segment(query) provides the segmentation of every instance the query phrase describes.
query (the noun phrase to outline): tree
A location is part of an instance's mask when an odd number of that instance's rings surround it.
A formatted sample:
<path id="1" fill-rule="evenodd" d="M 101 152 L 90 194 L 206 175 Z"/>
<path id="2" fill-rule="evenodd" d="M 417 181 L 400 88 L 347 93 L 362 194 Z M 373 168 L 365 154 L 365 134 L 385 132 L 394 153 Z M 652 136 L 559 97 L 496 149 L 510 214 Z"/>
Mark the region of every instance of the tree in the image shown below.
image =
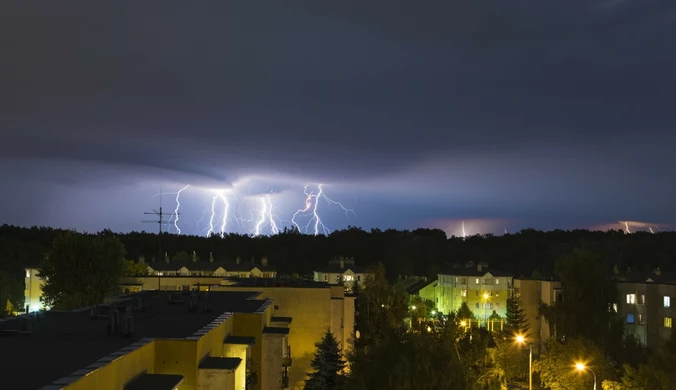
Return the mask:
<path id="1" fill-rule="evenodd" d="M 146 275 L 148 274 L 148 270 L 147 266 L 143 263 L 139 263 L 132 260 L 124 260 L 124 276 L 133 276 Z"/>
<path id="2" fill-rule="evenodd" d="M 469 321 L 474 319 L 475 317 L 474 313 L 472 311 L 469 307 L 466 302 L 462 302 L 462 303 L 459 309 L 457 310 L 456 317 L 462 321 Z"/>
<path id="3" fill-rule="evenodd" d="M 18 280 L 13 273 L 6 272 L 0 269 L 0 318 L 10 315 L 13 315 L 17 308 L 21 308 L 23 312 L 23 282 Z"/>
<path id="4" fill-rule="evenodd" d="M 580 372 L 575 370 L 575 363 L 581 361 L 590 367 L 595 373 L 600 384 L 604 380 L 615 380 L 617 375 L 612 362 L 604 356 L 602 350 L 586 339 L 570 339 L 565 342 L 560 342 L 551 338 L 546 344 L 545 352 L 533 363 L 533 370 L 539 374 L 542 385 L 553 390 L 577 390 L 592 387 L 593 377 L 590 372 Z"/>
<path id="5" fill-rule="evenodd" d="M 510 335 L 518 334 L 524 336 L 528 333 L 529 325 L 525 311 L 522 306 L 520 296 L 513 294 L 507 299 L 506 306 L 506 312 L 505 331 Z"/>
<path id="6" fill-rule="evenodd" d="M 125 251 L 124 247 L 116 237 L 98 235 L 94 236 L 82 234 L 72 231 L 68 231 L 57 236 L 54 240 L 51 248 L 39 272 L 39 276 L 44 280 L 43 289 L 43 300 L 46 306 L 61 309 L 69 309 L 101 303 L 106 296 L 117 291 L 119 281 L 124 272 L 124 259 Z"/>
<path id="7" fill-rule="evenodd" d="M 304 390 L 330 390 L 341 389 L 344 383 L 343 370 L 345 367 L 345 362 L 341 353 L 338 343 L 330 329 L 327 330 L 321 341 L 315 344 L 317 350 L 313 359 L 311 365 L 315 372 L 309 374 L 309 378 L 306 382 Z"/>

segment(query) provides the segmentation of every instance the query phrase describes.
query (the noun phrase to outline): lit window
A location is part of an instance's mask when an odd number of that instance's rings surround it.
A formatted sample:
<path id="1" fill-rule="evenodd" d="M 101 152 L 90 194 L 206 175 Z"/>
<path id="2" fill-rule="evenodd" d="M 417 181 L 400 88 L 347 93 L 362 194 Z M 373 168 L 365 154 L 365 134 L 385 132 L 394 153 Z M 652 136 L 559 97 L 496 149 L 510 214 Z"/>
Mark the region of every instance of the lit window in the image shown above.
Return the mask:
<path id="1" fill-rule="evenodd" d="M 477 278 L 476 277 L 475 282 L 477 285 L 481 283 L 480 282 L 479 278 Z"/>
<path id="2" fill-rule="evenodd" d="M 638 314 L 638 323 L 642 325 L 645 324 L 645 320 L 642 314 Z"/>
<path id="3" fill-rule="evenodd" d="M 663 300 L 664 308 L 670 308 L 670 296 L 664 296 Z"/>
<path id="4" fill-rule="evenodd" d="M 499 278 L 497 278 L 496 277 L 495 282 L 496 285 L 501 284 L 499 282 Z"/>
<path id="5" fill-rule="evenodd" d="M 667 328 L 672 328 L 672 318 L 670 317 L 664 317 L 664 327 Z"/>
<path id="6" fill-rule="evenodd" d="M 30 271 L 28 270 L 26 270 L 26 278 L 30 278 Z"/>
<path id="7" fill-rule="evenodd" d="M 635 319 L 634 314 L 627 314 L 626 319 L 626 323 L 629 324 L 633 324 L 635 323 Z"/>
<path id="8" fill-rule="evenodd" d="M 354 280 L 354 276 L 352 275 L 344 275 L 344 280 L 347 281 L 352 281 Z"/>
<path id="9" fill-rule="evenodd" d="M 618 307 L 617 303 L 613 303 L 612 307 L 613 311 L 613 312 L 617 313 L 618 311 Z"/>
<path id="10" fill-rule="evenodd" d="M 644 305 L 645 303 L 645 295 L 643 294 L 641 294 L 640 304 Z"/>
<path id="11" fill-rule="evenodd" d="M 626 298 L 627 300 L 627 304 L 635 304 L 635 294 L 627 294 Z"/>
<path id="12" fill-rule="evenodd" d="M 467 295 L 467 290 L 461 290 L 461 295 L 462 297 L 466 297 Z"/>

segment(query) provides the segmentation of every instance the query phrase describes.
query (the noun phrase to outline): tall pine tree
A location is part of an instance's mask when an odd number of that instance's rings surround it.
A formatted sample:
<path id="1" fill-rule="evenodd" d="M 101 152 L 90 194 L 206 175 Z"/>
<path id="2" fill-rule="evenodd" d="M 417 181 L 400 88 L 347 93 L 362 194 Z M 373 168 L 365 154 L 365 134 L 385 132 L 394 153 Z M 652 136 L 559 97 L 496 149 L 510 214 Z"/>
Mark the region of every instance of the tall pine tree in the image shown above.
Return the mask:
<path id="1" fill-rule="evenodd" d="M 529 329 L 529 325 L 525 311 L 522 306 L 520 297 L 513 293 L 507 300 L 506 304 L 506 318 L 505 331 L 510 334 L 526 335 Z"/>
<path id="2" fill-rule="evenodd" d="M 342 372 L 345 365 L 338 343 L 333 334 L 328 329 L 321 341 L 315 344 L 317 350 L 313 359 L 311 365 L 315 372 L 309 374 L 309 378 L 305 384 L 304 390 L 334 390 L 341 389 L 344 382 L 344 378 Z"/>

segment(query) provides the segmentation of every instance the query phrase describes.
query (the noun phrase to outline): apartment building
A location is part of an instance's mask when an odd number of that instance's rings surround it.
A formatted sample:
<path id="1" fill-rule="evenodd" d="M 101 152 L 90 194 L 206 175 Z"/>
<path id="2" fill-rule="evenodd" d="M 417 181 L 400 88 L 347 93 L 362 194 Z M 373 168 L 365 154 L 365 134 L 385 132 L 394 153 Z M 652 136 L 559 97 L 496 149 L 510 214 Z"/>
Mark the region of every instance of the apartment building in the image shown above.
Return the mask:
<path id="1" fill-rule="evenodd" d="M 125 278 L 121 284 L 122 290 L 137 291 L 189 291 L 193 290 L 230 291 L 251 291 L 260 292 L 260 297 L 273 300 L 273 316 L 280 318 L 293 318 L 293 325 L 288 336 L 292 346 L 291 355 L 294 364 L 289 368 L 290 387 L 299 389 L 303 387 L 307 372 L 312 371 L 310 363 L 315 350 L 315 343 L 320 341 L 328 327 L 338 341 L 343 353 L 351 349 L 355 319 L 355 298 L 345 294 L 345 290 L 342 286 L 310 281 L 294 280 L 283 280 L 260 278 L 226 278 L 214 276 L 143 276 Z"/>
<path id="2" fill-rule="evenodd" d="M 8 354 L 2 366 L 3 385 L 14 390 L 91 389 L 124 390 L 144 389 L 173 390 L 211 389 L 262 390 L 288 388 L 288 368 L 291 363 L 288 339 L 290 320 L 273 318 L 273 300 L 260 298 L 260 292 L 162 292 L 156 291 L 134 294 L 104 305 L 66 312 L 49 311 L 32 313 L 0 322 L 3 350 Z"/>
<path id="3" fill-rule="evenodd" d="M 563 299 L 561 282 L 556 280 L 542 280 L 526 278 L 514 278 L 514 294 L 520 298 L 522 307 L 526 315 L 529 327 L 528 337 L 533 345 L 538 351 L 542 350 L 544 341 L 555 335 L 555 330 L 543 317 L 539 315 L 539 308 L 541 304 L 546 304 L 551 306 Z"/>
<path id="4" fill-rule="evenodd" d="M 671 335 L 674 320 L 676 316 L 676 275 L 671 273 L 665 273 L 657 269 L 650 273 L 628 272 L 618 276 L 617 287 L 619 298 L 619 303 L 616 310 L 625 323 L 625 332 L 634 335 L 644 344 L 650 348 L 655 349 L 661 347 Z M 674 305 L 671 304 L 674 297 Z"/>
<path id="5" fill-rule="evenodd" d="M 498 315 L 504 317 L 506 312 L 506 301 L 513 288 L 513 278 L 510 274 L 489 268 L 486 263 L 475 264 L 469 261 L 464 267 L 458 266 L 444 273 L 439 273 L 436 286 L 435 299 L 438 310 L 445 314 L 458 309 L 464 301 L 478 318 L 484 320 L 491 316 L 494 310 Z"/>

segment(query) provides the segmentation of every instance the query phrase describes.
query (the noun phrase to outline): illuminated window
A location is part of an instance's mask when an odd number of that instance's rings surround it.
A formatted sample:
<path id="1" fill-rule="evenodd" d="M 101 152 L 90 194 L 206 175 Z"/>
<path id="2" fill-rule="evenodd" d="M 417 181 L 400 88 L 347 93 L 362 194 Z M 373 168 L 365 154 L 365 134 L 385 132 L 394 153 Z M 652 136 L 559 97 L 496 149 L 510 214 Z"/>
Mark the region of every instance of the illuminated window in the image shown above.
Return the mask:
<path id="1" fill-rule="evenodd" d="M 626 323 L 629 324 L 633 324 L 635 323 L 635 319 L 634 314 L 627 314 L 626 319 Z"/>
<path id="2" fill-rule="evenodd" d="M 664 317 L 664 327 L 667 328 L 672 328 L 672 318 L 670 317 Z"/>
<path id="3" fill-rule="evenodd" d="M 501 284 L 499 282 L 499 278 L 497 278 L 496 277 L 495 282 L 496 285 Z"/>
<path id="4" fill-rule="evenodd" d="M 461 295 L 462 297 L 466 297 L 467 295 L 467 290 L 461 290 Z"/>
<path id="5" fill-rule="evenodd" d="M 28 270 L 26 270 L 26 278 L 30 278 L 30 271 Z"/>
<path id="6" fill-rule="evenodd" d="M 354 280 L 354 276 L 352 275 L 344 275 L 344 280 L 347 281 L 352 281 Z"/>
<path id="7" fill-rule="evenodd" d="M 627 300 L 627 304 L 635 304 L 635 294 L 627 294 L 626 299 Z"/>
<path id="8" fill-rule="evenodd" d="M 645 304 L 645 295 L 643 294 L 641 294 L 640 299 L 640 304 L 643 305 Z"/>
<path id="9" fill-rule="evenodd" d="M 478 284 L 476 285 L 480 284 L 480 279 L 478 278 L 475 279 L 475 284 Z"/>
<path id="10" fill-rule="evenodd" d="M 612 308 L 613 312 L 617 313 L 618 311 L 618 307 L 617 303 L 613 303 L 612 306 Z"/>
<path id="11" fill-rule="evenodd" d="M 670 308 L 670 296 L 664 296 L 663 298 L 663 302 L 664 308 Z"/>
<path id="12" fill-rule="evenodd" d="M 645 320 L 642 314 L 638 314 L 638 323 L 642 325 L 645 324 Z"/>

